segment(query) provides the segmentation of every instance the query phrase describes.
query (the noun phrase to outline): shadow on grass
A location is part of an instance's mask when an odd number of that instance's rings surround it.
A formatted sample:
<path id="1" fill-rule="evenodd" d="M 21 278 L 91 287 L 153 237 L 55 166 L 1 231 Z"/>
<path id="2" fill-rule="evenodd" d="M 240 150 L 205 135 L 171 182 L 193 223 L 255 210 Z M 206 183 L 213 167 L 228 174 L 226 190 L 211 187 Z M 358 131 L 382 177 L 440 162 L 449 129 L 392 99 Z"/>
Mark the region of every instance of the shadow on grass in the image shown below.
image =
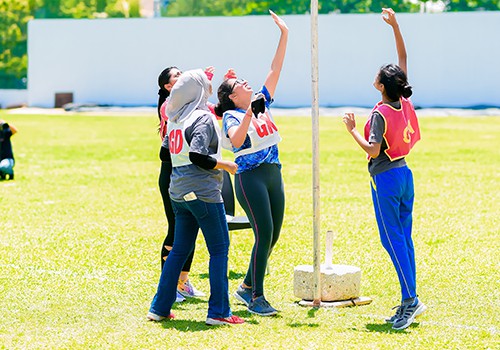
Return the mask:
<path id="1" fill-rule="evenodd" d="M 252 324 L 254 325 L 258 325 L 260 324 L 259 320 L 265 318 L 273 319 L 274 320 L 283 319 L 283 317 L 279 314 L 278 314 L 271 316 L 262 316 L 256 315 L 246 310 L 241 310 L 243 311 L 238 311 L 233 313 L 235 314 L 244 319 L 245 319 L 246 323 Z"/>
<path id="2" fill-rule="evenodd" d="M 178 308 L 188 304 L 207 304 L 208 302 L 208 297 L 202 298 L 198 298 L 188 297 L 190 298 L 185 298 L 185 300 L 179 303 L 174 303 L 174 307 L 175 306 Z"/>
<path id="3" fill-rule="evenodd" d="M 291 322 L 293 323 L 288 323 L 288 326 L 292 328 L 298 328 L 303 327 L 314 328 L 319 327 L 319 323 L 303 322 Z M 317 307 L 311 307 L 307 312 L 307 318 L 314 318 L 319 310 L 319 308 Z M 296 302 L 297 305 L 299 305 L 299 302 Z"/>
<path id="4" fill-rule="evenodd" d="M 205 321 L 189 320 L 183 320 L 179 318 L 176 318 L 172 320 L 164 320 L 160 322 L 162 327 L 165 329 L 174 329 L 183 332 L 196 332 L 205 331 L 216 328 L 223 327 L 228 327 L 228 325 L 206 325 Z M 252 318 L 246 318 L 250 313 L 246 311 L 238 311 L 232 313 L 245 319 L 245 323 L 254 324 L 259 324 Z M 236 327 L 243 325 L 234 325 Z"/>
<path id="5" fill-rule="evenodd" d="M 317 312 L 319 311 L 320 307 L 305 306 L 301 305 L 300 306 L 300 301 L 295 301 L 294 303 L 298 306 L 304 308 L 308 307 L 309 309 L 307 312 L 307 317 L 309 318 L 313 318 L 315 317 Z"/>
<path id="6" fill-rule="evenodd" d="M 402 334 L 406 333 L 406 331 L 412 328 L 415 328 L 419 326 L 419 323 L 418 323 L 413 322 L 407 329 L 403 330 L 396 330 L 392 329 L 392 324 L 388 323 L 376 324 L 367 324 L 366 326 L 366 330 L 370 332 L 391 333 L 398 334 Z"/>
<path id="7" fill-rule="evenodd" d="M 246 276 L 245 275 L 244 273 L 235 272 L 231 270 L 230 272 L 229 270 L 228 278 L 229 280 L 240 279 Z M 199 278 L 203 279 L 207 279 L 209 278 L 209 274 L 207 273 L 201 273 L 203 274 L 199 274 Z"/>
<path id="8" fill-rule="evenodd" d="M 315 317 L 317 312 L 319 311 L 319 307 L 313 307 L 307 312 L 308 318 L 313 318 Z"/>
<path id="9" fill-rule="evenodd" d="M 303 327 L 314 328 L 319 327 L 319 324 L 317 323 L 303 323 L 295 322 L 293 323 L 289 323 L 288 326 L 292 328 L 298 328 Z"/>

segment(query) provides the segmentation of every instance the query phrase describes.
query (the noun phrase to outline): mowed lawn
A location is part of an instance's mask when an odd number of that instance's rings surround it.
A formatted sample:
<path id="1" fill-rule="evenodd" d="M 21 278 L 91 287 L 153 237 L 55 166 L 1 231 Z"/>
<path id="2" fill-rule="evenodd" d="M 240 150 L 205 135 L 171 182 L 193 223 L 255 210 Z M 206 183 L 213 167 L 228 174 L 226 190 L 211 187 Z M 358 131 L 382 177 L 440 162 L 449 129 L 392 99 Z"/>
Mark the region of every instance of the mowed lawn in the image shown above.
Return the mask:
<path id="1" fill-rule="evenodd" d="M 420 120 L 423 137 L 407 160 L 414 173 L 416 195 L 413 236 L 416 249 L 418 293 L 420 298 L 430 309 L 405 331 L 394 331 L 383 320 L 399 302 L 399 285 L 389 257 L 380 244 L 372 207 L 365 156 L 346 131 L 340 117 L 325 117 L 320 120 L 320 145 L 322 257 L 326 230 L 334 231 L 333 263 L 359 266 L 362 271 L 361 295 L 373 298 L 371 305 L 343 309 L 302 308 L 293 293 L 294 266 L 313 263 L 311 119 L 302 117 L 280 117 L 276 120 L 282 136 L 280 152 L 286 189 L 286 211 L 282 235 L 270 259 L 270 272 L 265 281 L 266 298 L 281 311 L 277 317 L 265 318 L 253 315 L 231 297 L 233 312 L 247 320 L 245 325 L 230 327 L 209 327 L 205 325 L 207 299 L 192 299 L 174 306 L 176 320 L 159 323 L 147 322 L 145 317 L 156 287 L 160 271 L 160 247 L 166 232 L 166 222 L 157 183 L 159 170 L 157 116 L 21 115 L 0 111 L 0 117 L 16 125 L 20 132 L 12 138 L 17 163 L 15 181 L 0 181 L 0 349 L 498 349 L 500 345 L 500 228 L 500 117 L 424 117 Z M 229 261 L 229 281 L 231 294 L 244 277 L 253 241 L 251 230 L 232 231 Z M 208 253 L 200 234 L 191 275 L 192 284 L 208 293 Z M 367 116 L 360 116 L 358 122 L 360 131 Z"/>

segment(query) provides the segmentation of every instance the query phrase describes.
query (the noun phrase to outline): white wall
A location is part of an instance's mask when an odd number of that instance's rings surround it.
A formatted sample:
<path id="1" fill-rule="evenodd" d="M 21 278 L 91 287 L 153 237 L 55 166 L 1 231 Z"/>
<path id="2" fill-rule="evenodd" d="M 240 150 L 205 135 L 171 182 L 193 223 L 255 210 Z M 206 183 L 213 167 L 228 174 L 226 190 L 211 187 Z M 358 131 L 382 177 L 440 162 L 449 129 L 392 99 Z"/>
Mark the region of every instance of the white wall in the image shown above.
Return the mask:
<path id="1" fill-rule="evenodd" d="M 0 89 L 0 108 L 9 108 L 15 106 L 19 106 L 27 104 L 28 98 L 28 90 L 24 89 Z"/>
<path id="2" fill-rule="evenodd" d="M 28 46 L 29 65 L 28 76 L 29 106 L 53 107 L 56 92 L 74 92 L 75 103 L 90 103 L 120 105 L 155 105 L 157 100 L 157 76 L 164 67 L 175 65 L 184 70 L 212 65 L 217 68 L 213 86 L 216 90 L 226 69 L 232 67 L 256 89 L 264 82 L 280 33 L 270 16 L 247 16 L 243 17 L 167 18 L 87 20 L 34 20 L 29 23 Z M 479 12 L 475 13 L 397 14 L 407 46 L 410 82 L 414 88 L 413 100 L 417 106 L 469 107 L 479 105 L 500 106 L 500 12 Z M 319 34 L 320 106 L 372 106 L 380 96 L 372 86 L 373 79 L 380 65 L 397 61 L 391 28 L 377 14 L 357 15 L 319 15 Z M 286 107 L 309 106 L 311 102 L 310 17 L 306 15 L 284 16 L 290 30 L 288 51 L 275 99 L 275 106 Z"/>

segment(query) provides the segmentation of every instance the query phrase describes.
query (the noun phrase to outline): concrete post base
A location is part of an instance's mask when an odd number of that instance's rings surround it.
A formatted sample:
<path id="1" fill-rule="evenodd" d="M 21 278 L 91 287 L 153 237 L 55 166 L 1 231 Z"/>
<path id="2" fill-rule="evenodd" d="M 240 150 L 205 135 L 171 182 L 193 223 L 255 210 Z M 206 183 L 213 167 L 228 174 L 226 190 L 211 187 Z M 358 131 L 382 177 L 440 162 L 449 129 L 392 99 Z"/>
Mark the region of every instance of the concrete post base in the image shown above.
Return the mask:
<path id="1" fill-rule="evenodd" d="M 360 297 L 361 272 L 360 268 L 354 266 L 344 265 L 329 265 L 321 264 L 321 284 L 322 288 L 321 297 L 321 301 L 327 302 L 334 301 L 354 299 Z M 295 267 L 294 272 L 294 295 L 298 298 L 305 300 L 314 300 L 313 275 L 313 266 L 309 265 L 300 265 Z"/>

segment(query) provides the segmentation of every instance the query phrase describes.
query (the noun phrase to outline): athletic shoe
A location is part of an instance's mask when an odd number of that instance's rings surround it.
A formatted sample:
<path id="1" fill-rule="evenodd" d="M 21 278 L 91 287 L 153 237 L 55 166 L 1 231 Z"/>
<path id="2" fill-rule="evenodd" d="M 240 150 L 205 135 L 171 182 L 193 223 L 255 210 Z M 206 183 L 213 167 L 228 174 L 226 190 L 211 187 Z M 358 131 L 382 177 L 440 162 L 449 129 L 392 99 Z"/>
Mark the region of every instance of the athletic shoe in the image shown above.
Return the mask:
<path id="1" fill-rule="evenodd" d="M 385 319 L 386 323 L 390 323 L 395 324 L 393 323 L 397 321 L 396 320 L 400 318 L 401 313 L 402 309 L 402 305 L 400 305 L 393 307 L 392 310 L 395 309 L 396 309 L 396 311 L 394 315 L 392 317 L 388 318 Z"/>
<path id="2" fill-rule="evenodd" d="M 271 306 L 264 296 L 260 296 L 250 302 L 248 306 L 248 311 L 255 314 L 262 316 L 271 316 L 275 315 L 279 312 Z"/>
<path id="3" fill-rule="evenodd" d="M 239 301 L 247 306 L 248 306 L 252 299 L 252 289 L 250 288 L 245 288 L 240 285 L 237 290 L 234 294 L 234 297 Z"/>
<path id="4" fill-rule="evenodd" d="M 421 302 L 417 298 L 415 305 L 409 304 L 409 303 L 405 305 L 404 303 L 400 306 L 401 310 L 400 312 L 400 316 L 394 323 L 392 328 L 396 330 L 401 330 L 405 329 L 411 325 L 416 317 L 426 311 L 427 308 L 426 305 Z"/>
<path id="5" fill-rule="evenodd" d="M 206 294 L 196 289 L 191 283 L 189 279 L 185 280 L 186 281 L 180 280 L 178 282 L 177 291 L 184 297 L 204 297 L 205 295 Z"/>
<path id="6" fill-rule="evenodd" d="M 155 314 L 151 312 L 148 312 L 147 317 L 148 320 L 152 321 L 159 322 L 166 319 L 174 319 L 175 317 L 173 313 L 169 313 L 171 314 L 168 316 L 162 316 Z"/>
<path id="7" fill-rule="evenodd" d="M 176 294 L 176 301 L 174 301 L 179 303 L 182 302 L 186 300 L 184 296 L 177 291 Z"/>
<path id="8" fill-rule="evenodd" d="M 230 325 L 241 324 L 245 322 L 243 319 L 235 315 L 234 315 L 224 318 L 213 318 L 207 317 L 206 322 L 207 325 Z"/>

